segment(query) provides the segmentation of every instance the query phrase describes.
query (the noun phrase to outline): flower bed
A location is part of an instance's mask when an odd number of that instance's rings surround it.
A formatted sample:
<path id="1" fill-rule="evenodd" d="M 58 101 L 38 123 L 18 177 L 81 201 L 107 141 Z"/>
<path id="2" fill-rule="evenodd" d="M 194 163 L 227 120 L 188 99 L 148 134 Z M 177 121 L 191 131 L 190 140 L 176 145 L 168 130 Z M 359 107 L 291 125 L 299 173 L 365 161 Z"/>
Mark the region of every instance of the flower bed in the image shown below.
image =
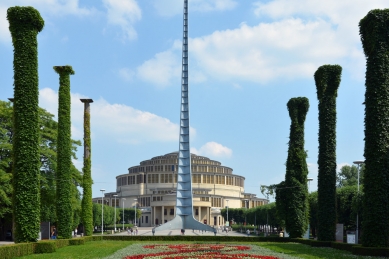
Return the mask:
<path id="1" fill-rule="evenodd" d="M 280 259 L 282 258 L 289 259 L 294 257 L 274 252 L 260 247 L 256 245 L 217 244 L 190 244 L 186 243 L 178 244 L 142 244 L 138 243 L 130 246 L 119 251 L 113 255 L 105 258 L 108 259 L 118 258 L 127 259 L 200 259 L 209 259 L 213 258 L 220 259 L 230 259 L 234 258 L 247 259 L 253 258 L 264 259 Z"/>

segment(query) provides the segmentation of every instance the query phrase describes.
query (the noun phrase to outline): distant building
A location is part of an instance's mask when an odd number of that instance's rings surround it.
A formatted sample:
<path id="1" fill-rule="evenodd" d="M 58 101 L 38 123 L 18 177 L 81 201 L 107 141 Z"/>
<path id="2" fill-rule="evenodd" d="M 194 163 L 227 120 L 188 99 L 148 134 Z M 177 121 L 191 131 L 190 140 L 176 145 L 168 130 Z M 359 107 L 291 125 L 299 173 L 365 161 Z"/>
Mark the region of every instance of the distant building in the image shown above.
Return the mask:
<path id="1" fill-rule="evenodd" d="M 159 225 L 173 219 L 175 215 L 177 171 L 177 152 L 155 157 L 148 160 L 142 161 L 139 165 L 128 168 L 129 173 L 117 176 L 117 183 L 116 192 L 106 193 L 104 200 L 111 206 L 115 206 L 115 199 L 114 194 L 117 194 L 116 201 L 116 207 L 122 207 L 124 202 L 124 207 L 127 208 L 136 206 L 143 212 L 141 217 L 136 224 L 143 227 Z M 222 165 L 221 163 L 203 156 L 198 156 L 191 153 L 193 204 L 193 214 L 196 219 L 206 224 L 213 226 L 225 225 L 224 219 L 221 215 L 220 210 L 228 205 L 231 208 L 250 208 L 260 206 L 268 203 L 268 200 L 261 198 L 257 198 L 255 194 L 245 193 L 244 188 L 244 183 L 245 177 L 233 174 L 233 169 Z M 93 201 L 101 204 L 102 198 L 94 198 Z"/>

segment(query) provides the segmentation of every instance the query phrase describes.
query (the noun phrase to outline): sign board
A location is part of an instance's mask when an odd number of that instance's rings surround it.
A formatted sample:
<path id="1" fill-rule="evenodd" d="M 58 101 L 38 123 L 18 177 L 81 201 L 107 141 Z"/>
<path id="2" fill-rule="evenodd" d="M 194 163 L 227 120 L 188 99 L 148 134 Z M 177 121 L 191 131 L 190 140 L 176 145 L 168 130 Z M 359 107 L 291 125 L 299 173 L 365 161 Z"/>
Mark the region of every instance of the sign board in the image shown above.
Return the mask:
<path id="1" fill-rule="evenodd" d="M 351 244 L 355 244 L 356 242 L 356 237 L 355 232 L 350 231 L 350 232 L 347 233 L 347 243 Z"/>
<path id="2" fill-rule="evenodd" d="M 336 224 L 336 242 L 343 242 L 343 224 Z"/>
<path id="3" fill-rule="evenodd" d="M 229 222 L 227 221 L 226 220 L 225 226 L 229 226 Z"/>

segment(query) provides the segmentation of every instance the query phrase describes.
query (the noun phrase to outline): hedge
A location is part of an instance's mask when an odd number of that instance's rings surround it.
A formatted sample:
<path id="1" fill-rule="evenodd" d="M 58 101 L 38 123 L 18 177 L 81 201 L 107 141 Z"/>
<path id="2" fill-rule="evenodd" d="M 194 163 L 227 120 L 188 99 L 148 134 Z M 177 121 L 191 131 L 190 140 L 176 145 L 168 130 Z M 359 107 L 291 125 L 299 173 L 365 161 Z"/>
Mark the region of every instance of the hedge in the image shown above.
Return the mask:
<path id="1" fill-rule="evenodd" d="M 9 259 L 17 257 L 25 256 L 29 255 L 34 254 L 35 250 L 35 243 L 20 243 L 18 244 L 8 245 L 4 245 L 0 246 L 0 258 L 5 259 Z"/>
<path id="2" fill-rule="evenodd" d="M 362 245 L 368 247 L 389 247 L 389 202 L 389 180 L 389 161 L 388 157 L 389 149 L 389 57 L 388 53 L 389 47 L 389 9 L 382 10 L 372 10 L 359 22 L 361 40 L 366 59 L 366 71 L 365 115 L 365 147 L 364 151 L 365 161 L 365 167 L 363 184 L 364 188 L 363 211 L 363 226 Z"/>
<path id="3" fill-rule="evenodd" d="M 336 179 L 337 177 L 336 170 L 337 165 L 336 158 L 336 101 L 337 93 L 341 79 L 342 68 L 338 65 L 323 65 L 317 69 L 314 75 L 317 91 L 319 118 L 319 135 L 318 172 L 318 211 L 317 215 L 318 221 L 318 240 L 323 241 L 335 241 L 336 227 L 337 218 L 336 211 Z"/>
<path id="4" fill-rule="evenodd" d="M 80 99 L 84 104 L 84 149 L 83 174 L 83 184 L 82 182 L 83 192 L 82 205 L 81 220 L 83 225 L 84 231 L 84 236 L 91 236 L 93 233 L 93 216 L 92 193 L 92 183 L 93 183 L 91 175 L 91 145 L 90 122 L 90 102 L 94 102 L 91 100 Z"/>
<path id="5" fill-rule="evenodd" d="M 32 7 L 10 7 L 7 11 L 7 18 L 10 24 L 9 29 L 11 33 L 14 50 L 14 59 L 13 63 L 14 73 L 14 117 L 13 156 L 13 212 L 15 224 L 15 243 L 28 242 L 36 242 L 39 233 L 40 225 L 40 183 L 38 178 L 40 166 L 39 147 L 38 98 L 39 93 L 38 86 L 38 69 L 37 34 L 43 29 L 44 21 L 37 10 Z"/>
<path id="6" fill-rule="evenodd" d="M 36 254 L 41 253 L 52 253 L 56 251 L 57 249 L 56 242 L 54 241 L 43 241 L 41 242 L 37 242 L 35 245 L 35 252 Z"/>
<path id="7" fill-rule="evenodd" d="M 307 180 L 308 170 L 306 160 L 307 155 L 304 146 L 304 125 L 309 106 L 308 98 L 302 97 L 291 98 L 287 104 L 288 109 L 291 120 L 288 155 L 286 165 L 285 181 L 278 184 L 276 191 L 276 206 L 281 219 L 285 221 L 285 226 L 290 235 L 291 238 L 298 238 L 302 237 L 308 228 L 309 216 L 308 190 L 307 185 Z"/>
<path id="8" fill-rule="evenodd" d="M 71 156 L 71 120 L 70 116 L 71 110 L 70 83 L 70 75 L 75 74 L 71 66 L 54 66 L 53 68 L 59 75 L 58 108 L 58 125 L 57 148 L 57 169 L 56 173 L 57 183 L 57 195 L 56 212 L 59 216 L 57 222 L 58 237 L 67 239 L 72 237 L 72 221 L 73 217 L 72 202 L 72 190 L 71 163 L 72 165 Z"/>

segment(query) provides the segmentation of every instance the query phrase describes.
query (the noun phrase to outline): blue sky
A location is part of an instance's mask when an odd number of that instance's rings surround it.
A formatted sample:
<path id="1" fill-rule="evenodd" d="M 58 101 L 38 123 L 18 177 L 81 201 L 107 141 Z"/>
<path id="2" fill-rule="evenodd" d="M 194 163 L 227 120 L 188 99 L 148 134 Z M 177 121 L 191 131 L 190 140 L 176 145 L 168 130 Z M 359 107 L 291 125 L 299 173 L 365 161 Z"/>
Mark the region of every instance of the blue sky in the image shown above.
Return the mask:
<path id="1" fill-rule="evenodd" d="M 310 191 L 317 190 L 318 116 L 316 90 L 313 75 L 319 66 L 326 64 L 338 64 L 343 67 L 342 80 L 338 93 L 337 154 L 338 167 L 363 159 L 364 137 L 364 92 L 365 60 L 359 36 L 358 22 L 372 9 L 388 7 L 387 0 L 330 0 L 326 1 L 312 0 L 189 0 L 189 66 L 191 130 L 191 147 L 193 153 L 206 156 L 232 168 L 234 173 L 246 177 L 245 190 L 262 198 L 259 186 L 278 183 L 284 179 L 287 154 L 290 122 L 286 106 L 289 98 L 303 96 L 309 98 L 310 106 L 305 125 L 305 148 L 308 152 L 309 177 L 314 179 L 310 186 Z M 127 173 L 127 169 L 146 159 L 178 150 L 182 24 L 183 0 L 0 0 L 0 86 L 0 100 L 6 100 L 13 95 L 13 48 L 6 18 L 6 8 L 17 5 L 36 7 L 45 21 L 45 28 L 38 34 L 40 106 L 55 114 L 57 110 L 59 79 L 52 66 L 71 65 L 76 73 L 71 78 L 72 108 L 72 138 L 83 140 L 83 106 L 79 98 L 91 98 L 95 100 L 91 107 L 92 151 L 93 197 L 101 195 L 99 190 L 115 191 L 115 176 Z M 82 150 L 80 146 L 76 165 L 82 169 Z"/>

